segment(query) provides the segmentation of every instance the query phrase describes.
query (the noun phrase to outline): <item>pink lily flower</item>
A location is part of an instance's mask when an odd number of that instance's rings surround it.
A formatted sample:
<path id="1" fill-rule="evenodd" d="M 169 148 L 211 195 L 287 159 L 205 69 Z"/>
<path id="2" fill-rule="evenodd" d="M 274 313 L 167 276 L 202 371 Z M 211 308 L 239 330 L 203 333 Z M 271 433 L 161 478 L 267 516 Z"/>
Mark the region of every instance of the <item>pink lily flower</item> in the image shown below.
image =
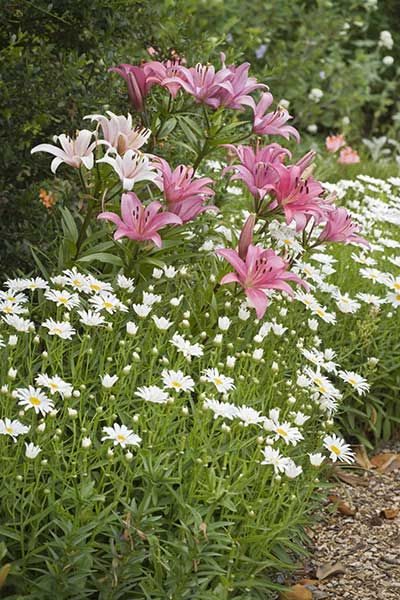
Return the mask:
<path id="1" fill-rule="evenodd" d="M 249 105 L 253 99 L 248 95 L 257 89 L 267 89 L 266 85 L 257 82 L 256 77 L 248 77 L 248 72 L 250 67 L 250 63 L 244 63 L 238 66 L 233 65 L 225 66 L 225 55 L 221 52 L 221 57 L 223 68 L 229 72 L 229 76 L 224 86 L 220 90 L 218 94 L 220 99 L 220 106 L 224 106 L 233 109 L 241 109 L 243 105 Z"/>
<path id="2" fill-rule="evenodd" d="M 235 152 L 242 164 L 229 166 L 224 169 L 223 174 L 229 171 L 235 171 L 230 180 L 242 180 L 248 188 L 254 198 L 262 200 L 269 191 L 273 190 L 279 176 L 276 166 L 281 165 L 286 156 L 290 157 L 291 153 L 287 149 L 283 148 L 278 144 L 271 144 L 255 151 L 249 146 L 241 146 L 225 145 L 229 150 Z"/>
<path id="3" fill-rule="evenodd" d="M 230 88 L 226 82 L 231 76 L 231 72 L 227 69 L 222 69 L 216 72 L 214 67 L 211 65 L 204 66 L 199 63 L 194 67 L 188 68 L 183 66 L 179 67 L 178 74 L 175 76 L 164 80 L 164 85 L 179 84 L 185 91 L 193 96 L 198 103 L 203 103 L 209 105 L 213 108 L 217 108 L 221 105 L 220 92 L 223 87 L 229 92 Z"/>
<path id="4" fill-rule="evenodd" d="M 363 238 L 357 235 L 360 229 L 359 225 L 352 222 L 351 217 L 347 210 L 343 207 L 337 207 L 326 214 L 327 221 L 324 228 L 319 237 L 318 240 L 322 242 L 339 242 L 359 244 L 369 246 L 369 243 Z"/>
<path id="5" fill-rule="evenodd" d="M 317 224 L 326 219 L 327 211 L 331 209 L 327 200 L 323 200 L 320 196 L 325 190 L 320 183 L 311 177 L 302 180 L 302 167 L 294 165 L 287 167 L 281 164 L 277 169 L 279 177 L 274 186 L 275 196 L 275 201 L 271 203 L 270 208 L 273 209 L 279 205 L 283 210 L 287 224 L 294 220 L 296 224 L 296 231 L 302 231 L 306 226 L 312 216 Z"/>
<path id="6" fill-rule="evenodd" d="M 127 83 L 128 89 L 128 95 L 131 102 L 135 109 L 139 112 L 143 112 L 144 108 L 144 101 L 149 91 L 149 84 L 145 73 L 142 67 L 128 64 L 122 64 L 118 66 L 110 68 L 109 71 L 115 72 L 122 76 Z"/>
<path id="7" fill-rule="evenodd" d="M 172 78 L 180 77 L 179 76 L 180 61 L 168 60 L 163 62 L 155 61 L 148 62 L 143 65 L 143 69 L 145 73 L 149 87 L 156 85 L 154 84 L 167 88 L 172 97 L 175 98 L 181 86 L 181 82 L 175 81 L 171 82 Z"/>
<path id="8" fill-rule="evenodd" d="M 133 191 L 122 195 L 121 202 L 121 217 L 112 212 L 103 212 L 99 214 L 97 218 L 108 220 L 118 225 L 113 237 L 116 241 L 124 237 L 139 241 L 144 241 L 151 240 L 158 247 L 162 247 L 162 241 L 158 231 L 167 225 L 172 224 L 182 224 L 182 220 L 176 215 L 169 212 L 163 212 L 158 214 L 163 205 L 157 201 L 151 202 L 148 206 L 144 206 Z"/>
<path id="9" fill-rule="evenodd" d="M 328 136 L 326 139 L 326 149 L 330 152 L 334 153 L 338 150 L 343 146 L 346 144 L 345 139 L 343 134 L 338 134 L 340 135 L 332 136 Z"/>
<path id="10" fill-rule="evenodd" d="M 180 216 L 183 222 L 191 221 L 201 213 L 208 210 L 218 211 L 217 207 L 210 205 L 204 205 L 204 201 L 216 194 L 208 185 L 213 183 L 213 179 L 204 177 L 195 179 L 193 168 L 183 165 L 178 165 L 173 171 L 167 161 L 158 157 L 159 171 L 161 176 L 164 195 L 169 211 Z"/>
<path id="11" fill-rule="evenodd" d="M 132 116 L 128 113 L 128 117 L 116 115 L 110 111 L 106 111 L 109 118 L 103 115 L 96 114 L 85 116 L 84 119 L 90 119 L 98 122 L 102 130 L 105 141 L 122 156 L 127 150 L 139 150 L 148 140 L 151 134 L 149 129 L 138 127 L 132 127 Z"/>
<path id="12" fill-rule="evenodd" d="M 227 273 L 221 280 L 221 285 L 232 283 L 238 283 L 243 289 L 249 301 L 256 310 L 257 318 L 261 319 L 264 315 L 269 302 L 268 296 L 266 294 L 266 289 L 274 289 L 283 291 L 292 296 L 294 295 L 292 288 L 288 285 L 287 281 L 292 281 L 305 287 L 308 286 L 297 275 L 288 271 L 289 264 L 281 258 L 271 249 L 266 250 L 260 247 L 249 244 L 245 260 L 241 259 L 237 251 L 230 249 L 220 249 L 216 250 L 217 254 L 225 258 L 234 268 L 236 272 Z"/>
<path id="13" fill-rule="evenodd" d="M 88 130 L 82 130 L 77 132 L 75 140 L 64 134 L 58 136 L 54 136 L 54 141 L 59 141 L 61 148 L 57 146 L 49 144 L 40 144 L 31 149 L 31 154 L 38 152 L 47 152 L 55 156 L 51 164 L 51 171 L 55 174 L 60 164 L 65 163 L 74 168 L 78 168 L 83 164 L 88 170 L 92 169 L 94 162 L 94 157 L 93 150 L 101 141 L 95 141 L 91 143 L 91 139 L 94 134 Z"/>
<path id="14" fill-rule="evenodd" d="M 120 178 L 124 190 L 130 191 L 137 182 L 142 181 L 151 181 L 157 185 L 160 189 L 160 181 L 158 173 L 155 170 L 155 165 L 151 161 L 148 155 L 132 150 L 127 150 L 122 157 L 117 154 L 113 157 L 108 153 L 101 159 L 96 162 L 101 163 L 105 163 L 110 165 Z"/>
<path id="15" fill-rule="evenodd" d="M 272 103 L 273 97 L 271 93 L 266 92 L 261 95 L 260 100 L 257 105 L 252 97 L 250 100 L 249 105 L 253 109 L 254 115 L 253 132 L 258 135 L 279 135 L 287 139 L 289 139 L 291 135 L 298 143 L 300 140 L 300 136 L 297 130 L 292 126 L 286 125 L 287 121 L 292 118 L 289 114 L 287 110 L 281 107 L 274 111 L 266 114 L 265 113 Z"/>
<path id="16" fill-rule="evenodd" d="M 254 229 L 256 222 L 256 217 L 254 214 L 250 214 L 245 223 L 239 237 L 238 250 L 238 254 L 241 259 L 245 260 L 247 255 L 248 249 L 253 240 Z"/>
<path id="17" fill-rule="evenodd" d="M 352 148 L 353 147 L 347 146 L 341 150 L 338 160 L 338 163 L 343 164 L 355 164 L 360 162 L 360 157 L 357 151 Z"/>

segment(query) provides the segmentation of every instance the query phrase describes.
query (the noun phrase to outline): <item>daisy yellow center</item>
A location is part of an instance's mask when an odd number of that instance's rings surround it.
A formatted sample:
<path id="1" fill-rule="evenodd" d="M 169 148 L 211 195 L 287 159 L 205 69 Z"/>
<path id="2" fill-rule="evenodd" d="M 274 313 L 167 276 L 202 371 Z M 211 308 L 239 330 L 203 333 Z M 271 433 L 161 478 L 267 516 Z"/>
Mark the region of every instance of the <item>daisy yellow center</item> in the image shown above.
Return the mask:
<path id="1" fill-rule="evenodd" d="M 324 393 L 323 394 L 327 392 L 327 388 L 324 385 L 320 384 L 318 390 L 319 388 L 320 393 Z"/>
<path id="2" fill-rule="evenodd" d="M 13 430 L 12 427 L 6 427 L 6 432 L 9 434 L 13 434 Z"/>
<path id="3" fill-rule="evenodd" d="M 330 446 L 330 451 L 334 453 L 335 455 L 339 456 L 341 455 L 341 451 L 337 446 L 333 445 Z"/>
<path id="4" fill-rule="evenodd" d="M 283 437 L 286 437 L 288 435 L 287 431 L 280 427 L 279 426 L 276 430 L 276 434 L 277 433 Z"/>
<path id="5" fill-rule="evenodd" d="M 285 243 L 283 244 L 290 245 L 291 241 L 290 239 L 285 239 L 284 242 Z"/>
<path id="6" fill-rule="evenodd" d="M 12 296 L 8 296 L 7 300 L 10 302 L 15 302 L 16 300 L 16 298 Z M 400 285 L 399 288 L 400 290 Z"/>
<path id="7" fill-rule="evenodd" d="M 397 299 L 395 300 L 400 302 L 400 293 L 398 294 L 397 294 L 395 298 Z"/>
<path id="8" fill-rule="evenodd" d="M 11 314 L 13 312 L 13 308 L 11 307 L 5 307 L 3 310 L 4 313 Z"/>
<path id="9" fill-rule="evenodd" d="M 91 285 L 90 283 L 90 288 L 95 291 L 99 291 L 101 288 L 101 286 L 97 284 L 93 283 Z"/>
<path id="10" fill-rule="evenodd" d="M 217 377 L 214 379 L 215 385 L 221 385 L 223 384 L 223 380 L 221 378 Z"/>
<path id="11" fill-rule="evenodd" d="M 57 327 L 53 329 L 53 332 L 57 334 L 61 334 L 62 333 L 62 329 Z"/>
<path id="12" fill-rule="evenodd" d="M 77 287 L 81 287 L 82 285 L 81 281 L 77 279 L 74 279 L 72 283 Z"/>
<path id="13" fill-rule="evenodd" d="M 318 310 L 316 311 L 318 315 L 322 317 L 325 316 L 325 312 L 324 310 L 319 308 L 320 309 L 316 309 Z"/>
<path id="14" fill-rule="evenodd" d="M 29 400 L 31 404 L 35 406 L 39 406 L 41 404 L 41 400 L 37 397 L 35 396 L 31 396 Z"/>
<path id="15" fill-rule="evenodd" d="M 126 436 L 125 436 L 121 434 L 117 435 L 117 441 L 122 442 L 126 441 Z"/>
<path id="16" fill-rule="evenodd" d="M 394 288 L 395 290 L 399 290 L 400 292 L 400 283 L 396 283 L 398 282 L 394 283 Z"/>
<path id="17" fill-rule="evenodd" d="M 354 386 L 355 385 L 357 385 L 357 381 L 353 378 L 349 377 L 351 378 L 348 378 L 348 383 Z"/>
<path id="18" fill-rule="evenodd" d="M 64 303 L 62 304 L 67 304 L 68 302 L 68 298 L 62 296 L 60 297 L 59 298 L 59 302 Z"/>
<path id="19" fill-rule="evenodd" d="M 110 302 L 105 301 L 103 304 L 104 308 L 109 309 L 113 307 L 113 304 Z"/>
<path id="20" fill-rule="evenodd" d="M 59 387 L 58 384 L 51 382 L 50 384 L 49 382 L 49 387 L 53 390 L 58 390 Z"/>
<path id="21" fill-rule="evenodd" d="M 175 380 L 174 379 L 171 383 L 172 386 L 178 389 L 179 389 L 183 386 L 182 385 L 179 381 Z"/>

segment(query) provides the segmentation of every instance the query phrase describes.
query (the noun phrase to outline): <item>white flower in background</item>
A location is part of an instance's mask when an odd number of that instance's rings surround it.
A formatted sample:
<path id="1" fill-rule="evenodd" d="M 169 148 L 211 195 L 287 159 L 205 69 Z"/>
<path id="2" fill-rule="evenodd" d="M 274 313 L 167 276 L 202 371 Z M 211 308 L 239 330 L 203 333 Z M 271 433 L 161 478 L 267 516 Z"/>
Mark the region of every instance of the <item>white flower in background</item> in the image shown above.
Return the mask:
<path id="1" fill-rule="evenodd" d="M 173 279 L 178 273 L 178 271 L 171 265 L 164 267 L 164 273 L 167 279 Z"/>
<path id="2" fill-rule="evenodd" d="M 78 294 L 72 293 L 72 294 L 66 290 L 54 290 L 50 289 L 45 291 L 45 298 L 57 304 L 55 306 L 61 306 L 65 308 L 69 311 L 73 308 L 79 305 L 80 301 Z"/>
<path id="3" fill-rule="evenodd" d="M 379 42 L 379 46 L 390 50 L 392 49 L 394 44 L 391 32 L 387 30 L 384 30 L 380 32 Z"/>
<path id="4" fill-rule="evenodd" d="M 23 406 L 25 411 L 33 408 L 36 414 L 41 414 L 44 416 L 48 413 L 54 408 L 54 404 L 52 400 L 46 396 L 40 388 L 34 388 L 32 385 L 27 388 L 18 388 L 16 391 L 16 398 L 19 400 L 18 405 Z"/>
<path id="5" fill-rule="evenodd" d="M 132 307 L 138 317 L 142 318 L 146 318 L 148 316 L 152 309 L 152 305 L 144 304 L 133 304 Z"/>
<path id="6" fill-rule="evenodd" d="M 301 426 L 305 424 L 310 418 L 310 416 L 308 415 L 306 415 L 300 411 L 297 411 L 299 412 L 293 414 L 294 418 L 294 421 L 297 426 Z"/>
<path id="7" fill-rule="evenodd" d="M 88 292 L 88 280 L 87 276 L 81 273 L 74 266 L 72 269 L 63 271 L 63 276 L 58 277 L 59 284 L 63 286 L 67 285 L 71 286 L 74 290 Z M 52 282 L 53 280 L 56 278 L 52 278 Z"/>
<path id="8" fill-rule="evenodd" d="M 160 179 L 155 167 L 151 161 L 149 156 L 140 152 L 132 150 L 127 150 L 122 157 L 117 154 L 113 157 L 109 150 L 103 158 L 96 162 L 109 164 L 120 178 L 124 191 L 131 191 L 136 183 L 143 181 L 151 181 L 160 187 Z"/>
<path id="9" fill-rule="evenodd" d="M 260 424 L 264 422 L 265 418 L 260 412 L 248 406 L 242 405 L 237 410 L 236 416 L 241 420 L 245 427 L 252 424 Z"/>
<path id="10" fill-rule="evenodd" d="M 193 379 L 189 376 L 184 375 L 182 371 L 167 370 L 163 370 L 161 375 L 163 380 L 164 387 L 168 389 L 173 389 L 178 392 L 183 392 L 194 391 L 194 383 Z"/>
<path id="11" fill-rule="evenodd" d="M 323 396 L 337 400 L 341 398 L 341 394 L 329 380 L 328 378 L 323 376 L 319 371 L 316 372 L 311 369 L 307 367 L 303 370 L 310 383 L 314 386 L 316 391 Z"/>
<path id="12" fill-rule="evenodd" d="M 127 334 L 132 336 L 136 335 L 137 331 L 138 331 L 138 327 L 135 322 L 132 321 L 128 321 L 126 324 L 126 328 Z"/>
<path id="13" fill-rule="evenodd" d="M 223 375 L 219 373 L 218 369 L 214 368 L 208 368 L 203 371 L 205 381 L 209 382 L 214 384 L 218 392 L 223 393 L 227 393 L 231 390 L 235 388 L 234 381 L 232 378 Z"/>
<path id="14" fill-rule="evenodd" d="M 175 333 L 170 341 L 170 343 L 174 345 L 180 353 L 182 353 L 189 361 L 193 357 L 200 357 L 204 354 L 203 349 L 199 343 L 192 344 L 182 336 L 177 333 Z"/>
<path id="15" fill-rule="evenodd" d="M 152 273 L 152 277 L 158 280 L 159 279 L 164 275 L 164 271 L 162 269 L 154 268 Z"/>
<path id="16" fill-rule="evenodd" d="M 28 298 L 22 293 L 16 293 L 11 290 L 7 291 L 1 291 L 0 289 L 0 301 L 5 301 L 10 303 L 19 304 L 23 304 L 27 302 Z"/>
<path id="17" fill-rule="evenodd" d="M 17 331 L 27 333 L 34 331 L 35 327 L 33 322 L 28 319 L 25 319 L 16 315 L 7 315 L 3 317 L 3 321 L 8 325 L 12 327 Z"/>
<path id="18" fill-rule="evenodd" d="M 231 369 L 235 367 L 236 359 L 236 358 L 237 357 L 228 355 L 226 358 L 226 366 Z"/>
<path id="19" fill-rule="evenodd" d="M 320 453 L 309 453 L 310 464 L 313 466 L 317 467 L 321 466 L 321 465 L 325 459 L 325 457 Z"/>
<path id="20" fill-rule="evenodd" d="M 175 307 L 178 307 L 180 305 L 183 298 L 183 295 L 178 296 L 180 297 L 174 297 L 170 300 L 170 304 Z"/>
<path id="21" fill-rule="evenodd" d="M 242 306 L 239 309 L 238 315 L 239 319 L 243 321 L 247 321 L 250 317 L 251 313 L 250 312 L 246 307 Z"/>
<path id="22" fill-rule="evenodd" d="M 132 293 L 134 290 L 134 280 L 133 278 L 129 278 L 125 276 L 122 274 L 118 274 L 117 279 L 117 283 L 118 287 L 125 290 L 129 293 Z"/>
<path id="23" fill-rule="evenodd" d="M 361 268 L 359 272 L 361 276 L 375 283 L 379 283 L 385 285 L 390 285 L 391 278 L 391 274 L 382 272 L 375 268 Z"/>
<path id="24" fill-rule="evenodd" d="M 317 316 L 325 322 L 330 324 L 334 324 L 336 321 L 336 317 L 335 313 L 329 313 L 326 307 L 324 306 L 318 306 L 316 307 L 311 309 L 312 313 Z"/>
<path id="25" fill-rule="evenodd" d="M 313 330 L 314 332 L 318 330 L 318 326 L 319 326 L 318 320 L 314 319 L 308 319 L 307 323 L 309 328 L 310 328 L 312 332 Z"/>
<path id="26" fill-rule="evenodd" d="M 400 306 L 400 292 L 394 292 L 396 293 L 391 293 L 387 296 L 386 301 L 390 304 L 395 308 L 398 308 L 396 307 Z"/>
<path id="27" fill-rule="evenodd" d="M 48 329 L 49 335 L 54 336 L 60 337 L 62 339 L 72 339 L 72 338 L 76 332 L 74 328 L 70 324 L 69 322 L 65 321 L 56 321 L 51 318 L 43 322 L 42 326 Z"/>
<path id="28" fill-rule="evenodd" d="M 146 143 L 151 135 L 151 130 L 138 126 L 132 127 L 132 116 L 128 113 L 127 118 L 123 115 L 116 115 L 110 111 L 106 111 L 108 118 L 103 115 L 96 114 L 84 116 L 84 119 L 90 119 L 92 122 L 97 121 L 101 128 L 104 139 L 116 152 L 122 156 L 128 150 L 132 150 L 137 151 Z"/>
<path id="29" fill-rule="evenodd" d="M 34 277 L 36 278 L 23 279 L 21 283 L 23 287 L 20 289 L 25 289 L 29 290 L 34 291 L 38 289 L 46 289 L 49 287 L 47 282 L 43 279 L 39 277 Z"/>
<path id="30" fill-rule="evenodd" d="M 384 299 L 380 297 L 373 294 L 365 293 L 358 293 L 357 296 L 360 300 L 368 304 L 370 304 L 376 308 L 379 308 L 385 301 Z"/>
<path id="31" fill-rule="evenodd" d="M 263 348 L 257 348 L 253 351 L 252 356 L 253 360 L 257 361 L 261 361 L 263 357 L 264 352 Z"/>
<path id="32" fill-rule="evenodd" d="M 120 378 L 116 375 L 112 375 L 106 374 L 102 376 L 100 376 L 100 377 L 102 385 L 104 388 L 109 389 L 113 387 L 118 380 Z"/>
<path id="33" fill-rule="evenodd" d="M 263 451 L 264 458 L 260 463 L 264 465 L 269 465 L 273 466 L 275 474 L 277 474 L 285 471 L 289 459 L 283 456 L 279 451 L 280 450 L 275 449 L 270 446 L 266 446 Z"/>
<path id="34" fill-rule="evenodd" d="M 307 131 L 311 134 L 316 134 L 318 132 L 318 128 L 317 124 L 311 124 L 307 126 Z"/>
<path id="35" fill-rule="evenodd" d="M 19 435 L 23 435 L 29 432 L 30 427 L 24 425 L 17 420 L 11 420 L 7 417 L 4 419 L 0 419 L 0 435 L 7 435 L 11 437 L 16 443 L 16 439 Z"/>
<path id="36" fill-rule="evenodd" d="M 82 164 L 89 170 L 93 168 L 94 162 L 94 156 L 93 151 L 100 142 L 97 141 L 91 142 L 93 132 L 84 129 L 77 132 L 76 137 L 72 138 L 65 134 L 57 135 L 53 137 L 53 142 L 59 142 L 61 147 L 45 143 L 38 145 L 31 149 L 31 154 L 38 152 L 46 152 L 51 154 L 56 157 L 52 161 L 51 166 L 51 170 L 54 174 L 63 162 L 74 168 L 79 168 Z"/>
<path id="37" fill-rule="evenodd" d="M 293 479 L 299 476 L 303 471 L 302 467 L 300 465 L 296 465 L 296 464 L 292 459 L 288 458 L 285 467 L 285 474 L 288 478 Z"/>
<path id="38" fill-rule="evenodd" d="M 92 445 L 92 441 L 91 441 L 90 437 L 84 437 L 81 442 L 82 448 L 87 449 Z"/>
<path id="39" fill-rule="evenodd" d="M 334 463 L 338 460 L 342 462 L 351 463 L 354 461 L 354 454 L 351 450 L 349 445 L 345 443 L 343 439 L 334 434 L 326 436 L 323 440 L 323 444 L 326 449 L 330 452 L 330 458 Z"/>
<path id="40" fill-rule="evenodd" d="M 140 437 L 131 430 L 124 425 L 120 425 L 119 423 L 115 423 L 110 427 L 103 427 L 102 432 L 107 434 L 100 439 L 103 441 L 110 440 L 114 442 L 114 446 L 120 445 L 123 449 L 124 448 L 129 445 L 139 446 L 141 441 L 142 441 Z"/>
<path id="41" fill-rule="evenodd" d="M 273 321 L 272 324 L 272 330 L 274 334 L 280 337 L 281 336 L 287 331 L 287 327 L 285 327 L 280 324 Z"/>
<path id="42" fill-rule="evenodd" d="M 170 397 L 168 393 L 163 390 L 159 387 L 154 385 L 149 386 L 139 387 L 135 394 L 135 395 L 144 400 L 150 402 L 158 404 L 164 404 L 168 401 Z"/>
<path id="43" fill-rule="evenodd" d="M 382 61 L 383 65 L 387 66 L 391 66 L 394 64 L 394 60 L 393 56 L 387 55 L 383 57 Z"/>
<path id="44" fill-rule="evenodd" d="M 27 309 L 19 304 L 5 300 L 6 301 L 0 301 L 0 312 L 1 312 L 6 315 L 14 315 L 25 314 L 27 311 Z"/>
<path id="45" fill-rule="evenodd" d="M 158 317 L 154 315 L 153 314 L 152 318 L 157 328 L 158 329 L 164 331 L 168 330 L 169 328 L 173 323 L 173 321 L 171 321 L 163 317 Z"/>
<path id="46" fill-rule="evenodd" d="M 218 318 L 218 326 L 221 331 L 226 331 L 230 328 L 231 322 L 231 321 L 228 317 L 224 316 Z"/>
<path id="47" fill-rule="evenodd" d="M 112 293 L 113 289 L 110 283 L 102 281 L 90 275 L 87 278 L 87 289 L 85 290 L 89 293 Z"/>
<path id="48" fill-rule="evenodd" d="M 312 88 L 308 96 L 309 99 L 314 102 L 319 103 L 324 94 L 322 90 L 318 88 Z"/>
<path id="49" fill-rule="evenodd" d="M 214 414 L 214 419 L 219 417 L 226 418 L 231 420 L 237 416 L 237 407 L 231 403 L 227 402 L 221 402 L 217 400 L 213 399 L 206 399 L 202 408 L 211 410 Z"/>
<path id="50" fill-rule="evenodd" d="M 341 379 L 352 386 L 356 390 L 359 395 L 362 395 L 369 391 L 370 387 L 366 379 L 354 372 L 350 371 L 346 371 L 342 370 L 338 374 Z"/>
<path id="51" fill-rule="evenodd" d="M 52 394 L 59 393 L 62 398 L 68 398 L 72 397 L 73 387 L 71 384 L 66 382 L 61 378 L 57 375 L 50 377 L 46 374 L 38 374 L 35 379 L 36 385 L 47 388 L 50 392 L 51 396 Z"/>
<path id="52" fill-rule="evenodd" d="M 89 327 L 97 327 L 102 325 L 106 323 L 105 317 L 98 312 L 90 310 L 81 310 L 77 311 L 80 316 L 80 323 L 81 323 Z"/>
<path id="53" fill-rule="evenodd" d="M 152 306 L 156 303 L 159 303 L 162 299 L 160 295 L 155 294 L 144 291 L 143 292 L 143 304 L 148 306 Z"/>
<path id="54" fill-rule="evenodd" d="M 307 309 L 314 310 L 319 307 L 319 304 L 315 297 L 310 293 L 307 293 L 300 290 L 298 290 L 297 292 L 296 290 L 294 297 L 299 301 L 305 305 Z"/>
<path id="55" fill-rule="evenodd" d="M 348 293 L 342 294 L 338 292 L 335 297 L 337 306 L 340 311 L 344 313 L 354 314 L 360 309 L 361 304 L 355 300 L 349 297 Z"/>
<path id="56" fill-rule="evenodd" d="M 29 443 L 25 443 L 26 450 L 25 451 L 25 456 L 30 459 L 34 459 L 38 456 L 41 451 L 40 447 L 35 445 L 31 442 Z"/>

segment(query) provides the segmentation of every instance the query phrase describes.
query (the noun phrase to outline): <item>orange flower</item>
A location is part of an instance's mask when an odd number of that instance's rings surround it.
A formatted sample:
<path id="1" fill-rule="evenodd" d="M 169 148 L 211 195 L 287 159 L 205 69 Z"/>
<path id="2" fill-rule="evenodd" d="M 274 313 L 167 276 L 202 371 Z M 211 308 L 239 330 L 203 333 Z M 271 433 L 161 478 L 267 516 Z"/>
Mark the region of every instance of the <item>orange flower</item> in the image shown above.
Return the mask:
<path id="1" fill-rule="evenodd" d="M 343 134 L 339 134 L 339 135 L 332 136 L 328 136 L 326 139 L 326 147 L 328 151 L 333 153 L 335 152 L 345 144 L 345 139 Z"/>
<path id="2" fill-rule="evenodd" d="M 50 193 L 52 192 L 48 192 L 43 188 L 41 188 L 39 192 L 39 197 L 40 201 L 47 210 L 49 210 L 55 205 L 56 201 L 55 197 Z"/>
<path id="3" fill-rule="evenodd" d="M 356 150 L 355 150 L 349 146 L 346 146 L 346 147 L 342 149 L 339 156 L 338 161 L 341 164 L 353 164 L 358 163 L 360 162 L 360 158 Z"/>

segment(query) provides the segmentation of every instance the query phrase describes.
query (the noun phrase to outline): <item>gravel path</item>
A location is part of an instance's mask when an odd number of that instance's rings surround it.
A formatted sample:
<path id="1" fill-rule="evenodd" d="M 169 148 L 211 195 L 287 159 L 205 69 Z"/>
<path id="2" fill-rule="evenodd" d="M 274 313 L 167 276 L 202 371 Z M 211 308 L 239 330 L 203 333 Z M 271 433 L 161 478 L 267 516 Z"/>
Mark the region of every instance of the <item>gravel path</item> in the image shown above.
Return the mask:
<path id="1" fill-rule="evenodd" d="M 367 468 L 354 471 L 345 470 L 344 478 L 350 480 L 337 486 L 323 512 L 322 519 L 310 533 L 313 546 L 312 556 L 305 563 L 301 573 L 297 574 L 296 581 L 297 585 L 290 594 L 281 598 L 328 600 L 400 600 L 400 444 L 383 450 L 369 461 L 365 454 L 359 457 L 360 463 Z"/>

